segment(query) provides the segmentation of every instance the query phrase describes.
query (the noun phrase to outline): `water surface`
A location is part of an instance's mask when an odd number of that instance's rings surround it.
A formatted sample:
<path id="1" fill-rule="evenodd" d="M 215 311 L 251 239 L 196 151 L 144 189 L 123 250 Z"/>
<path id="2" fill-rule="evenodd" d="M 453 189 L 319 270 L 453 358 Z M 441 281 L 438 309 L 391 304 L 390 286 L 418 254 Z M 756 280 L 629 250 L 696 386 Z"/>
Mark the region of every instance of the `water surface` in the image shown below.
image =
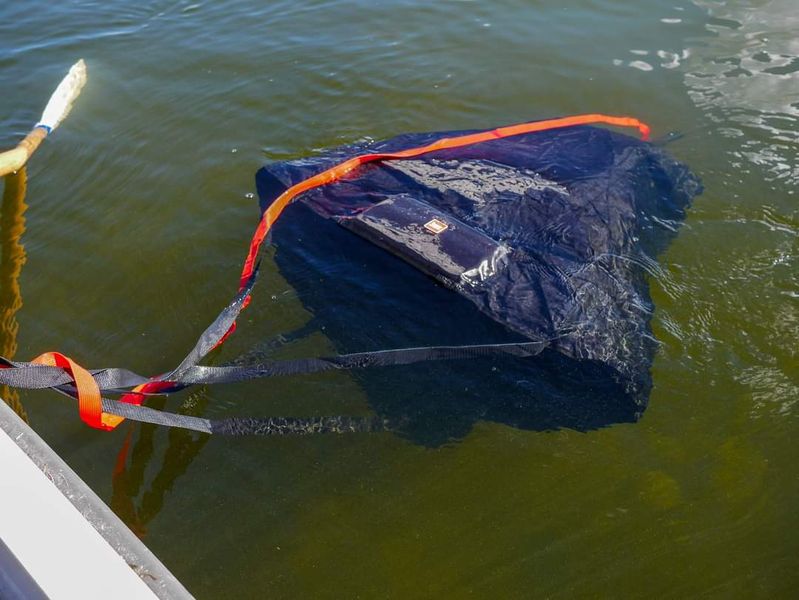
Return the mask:
<path id="1" fill-rule="evenodd" d="M 652 326 L 662 346 L 653 365 L 654 390 L 641 421 L 592 431 L 527 431 L 481 422 L 462 440 L 430 448 L 389 434 L 331 437 L 248 439 L 213 438 L 128 424 L 101 435 L 79 423 L 74 405 L 52 392 L 18 393 L 31 424 L 112 507 L 198 597 L 759 597 L 792 597 L 798 582 L 798 479 L 792 439 L 798 435 L 799 223 L 796 192 L 799 175 L 799 18 L 791 0 L 726 1 L 504 0 L 495 2 L 392 0 L 378 3 L 352 0 L 73 2 L 28 1 L 0 7 L 0 146 L 11 146 L 27 131 L 68 66 L 83 56 L 90 69 L 90 81 L 71 116 L 29 163 L 25 198 L 3 204 L 3 351 L 24 360 L 55 348 L 90 366 L 122 366 L 153 375 L 175 366 L 231 295 L 256 217 L 253 174 L 264 161 L 303 156 L 334 145 L 413 131 L 477 128 L 581 112 L 627 113 L 651 123 L 656 134 L 683 133 L 668 149 L 702 177 L 705 190 L 649 281 L 656 308 Z M 195 390 L 154 405 L 214 417 L 249 415 L 369 414 L 369 397 L 353 376 L 336 373 Z M 226 360 L 308 322 L 311 316 L 267 253 L 255 301 L 217 360 Z M 334 344 L 320 330 L 285 349 L 295 356 L 331 351 Z"/>

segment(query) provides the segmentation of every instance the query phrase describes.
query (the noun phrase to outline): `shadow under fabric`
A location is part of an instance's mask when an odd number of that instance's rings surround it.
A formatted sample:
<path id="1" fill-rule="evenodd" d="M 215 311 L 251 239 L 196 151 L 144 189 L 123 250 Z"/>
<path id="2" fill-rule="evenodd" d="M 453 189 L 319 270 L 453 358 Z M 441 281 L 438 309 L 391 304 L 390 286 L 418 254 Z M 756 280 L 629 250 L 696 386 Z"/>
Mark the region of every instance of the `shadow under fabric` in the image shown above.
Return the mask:
<path id="1" fill-rule="evenodd" d="M 533 358 L 501 357 L 377 369 L 356 373 L 376 413 L 398 424 L 398 431 L 418 443 L 434 445 L 465 435 L 477 420 L 495 421 L 521 428 L 543 430 L 565 427 L 582 430 L 637 420 L 645 408 L 651 387 L 650 367 L 657 347 L 650 328 L 652 309 L 645 269 L 676 233 L 691 199 L 702 190 L 697 178 L 658 147 L 609 130 L 582 126 L 527 134 L 429 154 L 410 160 L 388 161 L 364 166 L 345 179 L 304 193 L 272 229 L 277 265 L 326 334 L 342 353 L 394 347 L 548 340 L 548 349 Z M 383 142 L 342 147 L 321 155 L 264 166 L 256 176 L 262 211 L 288 187 L 356 154 L 398 151 L 468 131 L 402 135 Z"/>

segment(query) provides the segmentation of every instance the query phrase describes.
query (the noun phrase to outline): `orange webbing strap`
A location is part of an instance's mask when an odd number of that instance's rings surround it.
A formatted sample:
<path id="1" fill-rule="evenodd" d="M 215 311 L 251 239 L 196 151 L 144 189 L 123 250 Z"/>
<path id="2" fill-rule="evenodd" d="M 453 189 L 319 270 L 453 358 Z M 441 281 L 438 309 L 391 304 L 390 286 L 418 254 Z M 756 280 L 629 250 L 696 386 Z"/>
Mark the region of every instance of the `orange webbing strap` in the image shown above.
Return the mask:
<path id="1" fill-rule="evenodd" d="M 434 151 L 457 148 L 512 136 L 565 127 L 598 123 L 615 126 L 637 128 L 644 140 L 649 139 L 650 127 L 637 119 L 629 117 L 619 117 L 600 114 L 585 114 L 568 117 L 525 123 L 472 134 L 440 139 L 428 145 L 393 153 L 375 153 L 356 156 L 303 181 L 287 189 L 265 211 L 252 239 L 247 257 L 244 264 L 241 276 L 240 289 L 244 287 L 254 270 L 256 259 L 263 241 L 271 227 L 286 207 L 297 195 L 312 189 L 337 181 L 362 164 L 384 160 L 413 158 Z"/>
<path id="2" fill-rule="evenodd" d="M 112 430 L 124 420 L 125 418 L 102 412 L 102 400 L 99 388 L 93 376 L 85 369 L 67 357 L 57 352 L 47 352 L 34 359 L 31 363 L 63 368 L 72 378 L 75 384 L 77 391 L 80 418 L 89 425 L 95 428 L 105 430 Z"/>

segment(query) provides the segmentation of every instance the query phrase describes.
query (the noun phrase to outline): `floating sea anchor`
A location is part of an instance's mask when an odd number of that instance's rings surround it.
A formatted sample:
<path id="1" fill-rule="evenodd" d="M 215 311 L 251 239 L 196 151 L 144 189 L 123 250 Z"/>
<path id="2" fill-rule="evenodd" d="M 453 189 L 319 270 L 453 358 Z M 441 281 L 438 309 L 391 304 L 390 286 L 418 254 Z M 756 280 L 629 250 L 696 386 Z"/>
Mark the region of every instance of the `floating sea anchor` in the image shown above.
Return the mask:
<path id="1" fill-rule="evenodd" d="M 569 427 L 583 430 L 638 418 L 645 408 L 651 386 L 650 367 L 657 345 L 650 328 L 652 309 L 645 269 L 674 235 L 700 182 L 659 147 L 625 135 L 579 123 L 603 122 L 645 128 L 635 120 L 611 120 L 599 114 L 483 132 L 447 132 L 403 135 L 389 140 L 340 148 L 312 157 L 266 165 L 257 175 L 258 191 L 266 216 L 286 191 L 355 156 L 374 155 L 394 158 L 365 166 L 333 182 L 304 192 L 273 229 L 274 255 L 282 273 L 314 315 L 316 325 L 342 349 L 441 341 L 454 343 L 537 341 L 547 348 L 535 359 L 498 358 L 477 364 L 450 363 L 389 372 L 364 372 L 358 375 L 373 408 L 383 417 L 402 423 L 405 433 L 432 444 L 464 434 L 476 420 L 492 420 L 534 429 Z M 419 153 L 407 148 L 443 148 Z M 414 268 L 405 267 L 385 251 Z"/>
<path id="2" fill-rule="evenodd" d="M 651 306 L 643 266 L 667 244 L 700 184 L 687 169 L 653 145 L 591 125 L 598 124 L 637 128 L 646 139 L 650 128 L 636 119 L 593 114 L 521 124 L 488 131 L 412 134 L 370 144 L 343 147 L 313 158 L 267 165 L 256 175 L 262 214 L 243 267 L 239 294 L 209 327 L 180 366 L 164 375 L 148 379 L 122 369 L 85 370 L 61 355 L 47 354 L 31 364 L 6 361 L 0 383 L 22 387 L 51 387 L 78 398 L 82 420 L 97 428 L 112 429 L 121 417 L 203 431 L 238 435 L 395 429 L 439 412 L 449 424 L 455 412 L 440 409 L 440 397 L 459 402 L 457 435 L 481 417 L 539 429 L 564 426 L 582 429 L 636 418 L 645 407 L 650 387 L 649 367 L 657 347 L 650 330 Z M 428 411 L 390 405 L 393 394 L 379 394 L 375 418 L 322 417 L 309 420 L 232 418 L 217 422 L 139 407 L 148 395 L 174 392 L 187 386 L 336 369 L 358 369 L 464 359 L 503 359 L 486 373 L 478 370 L 480 390 L 458 389 L 443 376 L 405 377 L 404 383 L 422 385 Z M 392 313 L 385 342 L 409 342 L 413 347 L 394 350 L 355 352 L 334 357 L 215 367 L 199 366 L 201 359 L 233 332 L 237 315 L 249 303 L 261 245 L 284 210 L 296 200 L 300 202 L 274 231 L 278 262 L 291 280 L 292 264 L 301 260 L 325 274 L 324 261 L 340 252 L 347 229 L 365 242 L 351 258 L 368 264 L 362 273 L 339 271 L 321 287 L 300 279 L 294 284 L 309 303 L 315 295 L 326 300 L 314 310 L 322 318 L 338 312 L 332 337 L 341 347 L 353 343 L 373 344 L 381 334 L 359 325 L 367 314 L 396 307 L 415 310 L 416 322 Z M 100 393 L 123 393 L 119 402 L 103 398 Z M 426 344 L 449 335 L 448 346 Z M 384 250 L 403 260 L 388 264 Z M 442 286 L 427 284 L 421 274 L 434 278 Z"/>

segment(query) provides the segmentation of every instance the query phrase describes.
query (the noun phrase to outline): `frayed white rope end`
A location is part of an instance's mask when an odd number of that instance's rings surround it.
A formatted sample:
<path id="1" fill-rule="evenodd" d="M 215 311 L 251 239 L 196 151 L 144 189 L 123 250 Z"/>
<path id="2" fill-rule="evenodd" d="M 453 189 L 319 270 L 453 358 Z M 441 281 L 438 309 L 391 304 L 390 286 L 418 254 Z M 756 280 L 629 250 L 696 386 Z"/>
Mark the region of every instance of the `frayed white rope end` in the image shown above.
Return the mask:
<path id="1" fill-rule="evenodd" d="M 57 128 L 70 111 L 75 100 L 79 95 L 87 80 L 87 69 L 85 61 L 81 59 L 71 67 L 68 73 L 55 90 L 48 103 L 37 126 L 45 128 L 49 132 Z"/>

